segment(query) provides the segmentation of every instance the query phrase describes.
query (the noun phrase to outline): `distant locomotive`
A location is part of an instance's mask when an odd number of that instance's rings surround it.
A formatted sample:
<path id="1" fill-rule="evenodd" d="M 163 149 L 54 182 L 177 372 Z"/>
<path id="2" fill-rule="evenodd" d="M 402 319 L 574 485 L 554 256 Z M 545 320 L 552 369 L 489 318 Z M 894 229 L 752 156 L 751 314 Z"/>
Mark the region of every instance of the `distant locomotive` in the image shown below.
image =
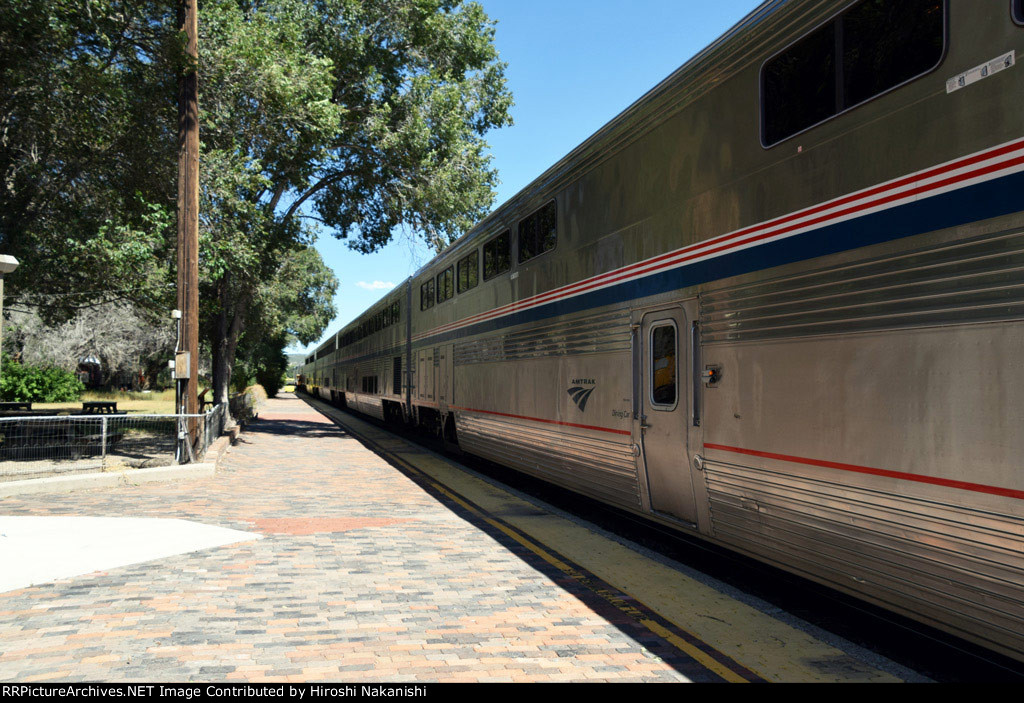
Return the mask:
<path id="1" fill-rule="evenodd" d="M 317 350 L 301 371 L 308 391 L 384 421 L 418 424 L 479 455 L 780 566 L 1018 658 L 1024 658 L 1024 69 L 1016 67 L 1016 48 L 1024 48 L 1022 0 L 863 0 L 844 5 L 822 0 L 767 1 Z"/>

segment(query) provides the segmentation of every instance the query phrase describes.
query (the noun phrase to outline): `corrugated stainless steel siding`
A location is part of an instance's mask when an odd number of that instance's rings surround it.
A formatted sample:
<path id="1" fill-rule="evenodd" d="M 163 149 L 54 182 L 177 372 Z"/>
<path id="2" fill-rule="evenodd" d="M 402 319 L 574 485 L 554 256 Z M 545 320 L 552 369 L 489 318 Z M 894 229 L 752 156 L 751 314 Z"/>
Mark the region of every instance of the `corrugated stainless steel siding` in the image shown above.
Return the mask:
<path id="1" fill-rule="evenodd" d="M 629 351 L 631 342 L 628 309 L 594 317 L 533 327 L 528 330 L 455 344 L 454 359 L 456 365 L 500 361 L 509 361 L 535 358 L 624 351 Z"/>
<path id="2" fill-rule="evenodd" d="M 620 505 L 635 508 L 640 505 L 639 480 L 635 461 L 630 444 L 595 437 L 570 427 L 555 427 L 529 421 L 460 411 L 457 416 L 457 428 L 460 445 L 467 451 L 585 494 Z"/>
<path id="3" fill-rule="evenodd" d="M 827 579 L 843 587 L 867 593 L 880 601 L 976 637 L 981 633 L 997 645 L 1024 653 L 1024 557 L 1019 546 L 1024 535 L 1024 518 L 931 500 L 921 499 L 772 470 L 710 460 L 705 463 L 705 479 L 709 497 L 712 533 L 716 538 Z"/>
<path id="4" fill-rule="evenodd" d="M 701 297 L 702 338 L 705 343 L 781 338 L 934 325 L 1024 318 L 1024 234 L 1012 231 L 892 256 L 709 292 Z"/>

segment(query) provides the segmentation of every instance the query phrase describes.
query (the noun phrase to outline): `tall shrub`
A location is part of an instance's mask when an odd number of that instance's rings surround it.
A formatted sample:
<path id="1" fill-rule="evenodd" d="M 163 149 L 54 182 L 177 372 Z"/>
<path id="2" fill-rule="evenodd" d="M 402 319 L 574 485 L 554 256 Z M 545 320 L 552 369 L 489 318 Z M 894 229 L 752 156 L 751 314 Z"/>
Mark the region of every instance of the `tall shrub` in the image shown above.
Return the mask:
<path id="1" fill-rule="evenodd" d="M 0 371 L 0 398 L 5 401 L 30 402 L 65 402 L 77 400 L 85 389 L 83 384 L 74 374 L 52 366 L 33 366 L 25 365 L 4 357 Z"/>

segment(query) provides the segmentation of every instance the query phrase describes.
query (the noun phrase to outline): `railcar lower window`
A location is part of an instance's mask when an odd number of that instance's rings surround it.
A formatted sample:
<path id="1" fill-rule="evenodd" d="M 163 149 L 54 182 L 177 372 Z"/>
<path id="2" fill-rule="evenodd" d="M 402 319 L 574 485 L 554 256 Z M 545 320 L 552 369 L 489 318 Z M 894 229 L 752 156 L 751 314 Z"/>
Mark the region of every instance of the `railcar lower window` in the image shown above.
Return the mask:
<path id="1" fill-rule="evenodd" d="M 865 102 L 935 68 L 943 56 L 945 33 L 945 0 L 863 0 L 766 62 L 761 73 L 762 108 L 762 141 L 765 146 L 770 146 L 842 112 Z"/>
<path id="2" fill-rule="evenodd" d="M 555 248 L 557 239 L 557 210 L 555 200 L 547 204 L 521 221 L 518 227 L 518 262 L 522 263 Z"/>
<path id="3" fill-rule="evenodd" d="M 675 406 L 677 396 L 676 327 L 672 324 L 661 324 L 652 327 L 650 333 L 650 372 L 651 404 L 657 406 Z"/>
<path id="4" fill-rule="evenodd" d="M 1024 0 L 1012 0 L 1012 16 L 1015 21 L 1020 24 L 1024 24 Z"/>
<path id="5" fill-rule="evenodd" d="M 506 231 L 485 244 L 483 248 L 484 258 L 484 281 L 509 270 L 511 265 L 510 231 Z"/>
<path id="6" fill-rule="evenodd" d="M 440 303 L 452 298 L 454 294 L 453 268 L 449 267 L 437 276 L 437 302 Z"/>
<path id="7" fill-rule="evenodd" d="M 362 379 L 362 392 L 369 394 L 374 394 L 378 393 L 378 376 L 364 376 Z"/>
<path id="8" fill-rule="evenodd" d="M 432 277 L 431 279 L 421 285 L 421 310 L 425 310 L 434 306 L 434 281 Z"/>
<path id="9" fill-rule="evenodd" d="M 460 260 L 457 265 L 457 290 L 460 294 L 474 288 L 478 283 L 478 254 L 475 249 L 473 253 Z"/>

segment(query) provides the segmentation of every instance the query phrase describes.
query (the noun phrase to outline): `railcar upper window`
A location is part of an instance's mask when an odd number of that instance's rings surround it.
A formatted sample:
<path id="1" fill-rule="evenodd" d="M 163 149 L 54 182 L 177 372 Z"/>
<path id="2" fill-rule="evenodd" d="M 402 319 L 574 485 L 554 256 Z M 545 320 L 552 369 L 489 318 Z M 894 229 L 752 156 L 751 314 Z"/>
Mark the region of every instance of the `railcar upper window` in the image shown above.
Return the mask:
<path id="1" fill-rule="evenodd" d="M 432 277 L 431 279 L 421 285 L 421 310 L 425 310 L 434 306 L 434 281 Z"/>
<path id="2" fill-rule="evenodd" d="M 650 337 L 651 358 L 650 362 L 651 386 L 651 405 L 670 406 L 675 405 L 677 392 L 676 355 L 676 327 L 672 324 L 661 324 L 651 328 Z"/>
<path id="3" fill-rule="evenodd" d="M 765 63 L 761 75 L 763 144 L 770 146 L 850 108 L 860 104 L 936 67 L 942 56 L 944 44 L 944 0 L 863 0 Z"/>
<path id="4" fill-rule="evenodd" d="M 478 254 L 475 249 L 473 253 L 460 260 L 457 265 L 457 290 L 460 294 L 473 288 L 478 284 Z"/>
<path id="5" fill-rule="evenodd" d="M 484 281 L 509 270 L 511 266 L 510 247 L 510 231 L 507 230 L 485 244 L 483 248 L 484 256 Z"/>
<path id="6" fill-rule="evenodd" d="M 808 36 L 765 65 L 762 71 L 762 86 L 764 121 L 764 143 L 770 145 L 817 123 L 835 114 L 835 31 L 832 23 Z"/>
<path id="7" fill-rule="evenodd" d="M 1024 25 L 1024 0 L 1013 0 L 1012 5 L 1012 14 L 1015 21 Z"/>
<path id="8" fill-rule="evenodd" d="M 437 276 L 437 302 L 440 303 L 452 298 L 454 294 L 453 268 L 449 267 Z"/>
<path id="9" fill-rule="evenodd" d="M 557 210 L 555 200 L 547 204 L 521 221 L 518 227 L 518 261 L 521 263 L 555 248 L 557 236 Z"/>

